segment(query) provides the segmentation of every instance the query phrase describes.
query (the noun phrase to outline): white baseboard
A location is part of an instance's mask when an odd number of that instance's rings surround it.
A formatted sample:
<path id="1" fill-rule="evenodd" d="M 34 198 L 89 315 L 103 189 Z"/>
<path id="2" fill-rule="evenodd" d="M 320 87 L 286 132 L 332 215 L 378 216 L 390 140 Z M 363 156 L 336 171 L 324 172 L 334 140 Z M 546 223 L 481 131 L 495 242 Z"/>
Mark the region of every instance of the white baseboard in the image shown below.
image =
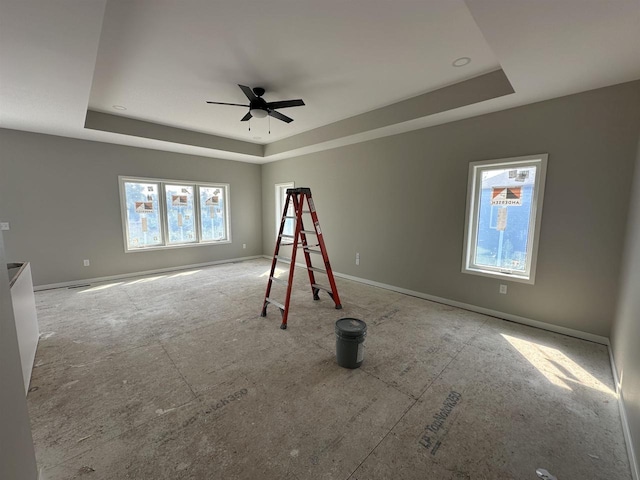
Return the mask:
<path id="1" fill-rule="evenodd" d="M 624 403 L 623 393 L 617 372 L 615 361 L 611 347 L 608 348 L 609 352 L 611 367 L 613 374 L 615 389 L 617 395 L 620 414 L 625 441 L 631 469 L 632 476 L 633 480 L 640 480 L 640 472 L 635 454 L 634 446 Z"/>
<path id="2" fill-rule="evenodd" d="M 209 262 L 171 267 L 159 269 L 142 271 L 116 275 L 75 280 L 73 281 L 50 284 L 34 286 L 34 291 L 38 291 L 86 284 L 127 278 L 147 275 L 185 270 L 222 264 L 238 262 L 253 259 L 262 258 L 264 255 L 257 255 L 253 256 L 243 257 Z"/>
<path id="3" fill-rule="evenodd" d="M 385 284 L 333 271 L 335 276 L 382 288 L 412 296 L 483 314 L 534 327 L 586 340 L 609 346 L 609 339 L 606 337 L 543 322 L 512 314 L 449 299 Z M 305 269 L 307 265 L 299 265 Z"/>
<path id="4" fill-rule="evenodd" d="M 334 276 L 385 289 L 439 303 L 444 304 L 494 317 L 537 328 L 609 346 L 610 343 L 609 338 L 573 329 L 531 319 L 524 317 L 494 310 L 424 293 L 410 290 L 358 277 L 337 272 L 333 270 Z M 306 269 L 306 264 L 296 262 L 296 266 Z M 271 256 L 263 255 L 263 257 L 272 260 Z"/>

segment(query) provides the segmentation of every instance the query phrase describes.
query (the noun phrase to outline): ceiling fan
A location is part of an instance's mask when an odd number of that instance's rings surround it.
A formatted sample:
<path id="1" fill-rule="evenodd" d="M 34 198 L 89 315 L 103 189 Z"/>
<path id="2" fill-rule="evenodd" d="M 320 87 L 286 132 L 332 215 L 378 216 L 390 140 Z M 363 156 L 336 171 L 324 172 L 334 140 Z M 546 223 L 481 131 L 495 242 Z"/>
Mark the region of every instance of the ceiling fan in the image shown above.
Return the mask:
<path id="1" fill-rule="evenodd" d="M 213 104 L 249 107 L 249 112 L 240 121 L 249 121 L 252 117 L 259 118 L 264 118 L 268 116 L 278 119 L 287 123 L 291 123 L 293 119 L 276 111 L 276 109 L 300 106 L 304 106 L 305 104 L 302 99 L 267 102 L 261 97 L 265 94 L 265 89 L 260 87 L 256 87 L 252 89 L 243 85 L 238 85 L 250 102 L 249 105 L 235 103 L 231 103 L 207 101 L 206 103 Z"/>

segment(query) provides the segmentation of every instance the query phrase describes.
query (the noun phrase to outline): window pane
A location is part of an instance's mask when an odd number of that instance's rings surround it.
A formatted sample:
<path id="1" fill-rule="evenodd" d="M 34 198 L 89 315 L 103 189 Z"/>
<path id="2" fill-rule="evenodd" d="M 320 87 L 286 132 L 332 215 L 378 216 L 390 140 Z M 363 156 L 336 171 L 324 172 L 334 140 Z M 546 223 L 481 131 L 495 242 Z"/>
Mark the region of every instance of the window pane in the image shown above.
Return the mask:
<path id="1" fill-rule="evenodd" d="M 194 187 L 190 185 L 165 185 L 166 202 L 167 208 L 168 242 L 169 244 L 196 242 L 196 237 L 194 211 Z"/>
<path id="2" fill-rule="evenodd" d="M 295 188 L 293 183 L 288 184 L 281 184 L 277 186 L 277 203 L 276 207 L 277 211 L 276 226 L 276 236 L 280 228 L 281 218 L 286 200 L 287 195 L 286 192 L 288 188 Z M 285 224 L 283 230 L 284 235 L 294 235 L 294 219 L 289 218 L 285 220 Z M 290 202 L 287 211 L 286 216 L 294 216 L 295 214 L 293 207 L 293 202 Z"/>
<path id="3" fill-rule="evenodd" d="M 210 186 L 199 186 L 200 206 L 201 213 L 202 241 L 218 241 L 227 240 L 226 223 L 226 190 L 224 187 Z"/>
<path id="4" fill-rule="evenodd" d="M 526 272 L 530 235 L 534 191 L 537 169 L 536 165 L 516 168 L 488 168 L 479 170 L 481 192 L 479 202 L 477 235 L 473 263 L 478 267 L 490 267 L 519 272 Z"/>
<path id="5" fill-rule="evenodd" d="M 144 248 L 145 247 L 162 245 L 163 243 L 159 209 L 159 188 L 158 184 L 152 183 L 130 182 L 124 182 L 128 237 L 128 249 Z"/>

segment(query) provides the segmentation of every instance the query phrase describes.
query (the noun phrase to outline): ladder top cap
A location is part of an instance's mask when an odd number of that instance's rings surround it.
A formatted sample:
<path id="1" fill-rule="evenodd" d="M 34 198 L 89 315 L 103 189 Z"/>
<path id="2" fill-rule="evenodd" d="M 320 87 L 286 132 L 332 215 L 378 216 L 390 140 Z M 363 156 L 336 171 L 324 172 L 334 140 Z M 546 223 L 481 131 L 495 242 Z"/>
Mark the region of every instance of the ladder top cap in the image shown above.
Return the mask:
<path id="1" fill-rule="evenodd" d="M 306 194 L 311 195 L 311 189 L 307 187 L 302 187 L 298 188 L 294 188 L 285 190 L 287 194 Z"/>

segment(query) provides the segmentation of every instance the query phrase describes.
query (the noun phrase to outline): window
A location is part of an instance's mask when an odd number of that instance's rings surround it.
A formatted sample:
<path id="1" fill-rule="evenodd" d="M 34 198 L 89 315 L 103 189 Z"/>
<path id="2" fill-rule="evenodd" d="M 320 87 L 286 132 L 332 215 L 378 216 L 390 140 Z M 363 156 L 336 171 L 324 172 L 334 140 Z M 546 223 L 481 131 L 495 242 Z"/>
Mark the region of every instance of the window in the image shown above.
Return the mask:
<path id="1" fill-rule="evenodd" d="M 470 163 L 462 272 L 467 273 L 496 277 L 533 284 L 535 279 L 535 268 L 543 199 L 547 159 L 548 155 L 540 155 Z"/>
<path id="2" fill-rule="evenodd" d="M 286 190 L 290 188 L 294 188 L 294 182 L 290 182 L 286 183 L 275 184 L 275 208 L 276 212 L 275 221 L 276 228 L 275 233 L 277 237 L 279 230 L 284 207 L 286 200 Z M 288 235 L 294 235 L 294 219 L 286 219 L 283 231 L 283 234 Z M 293 205 L 291 201 L 287 212 L 287 216 L 294 216 Z"/>
<path id="3" fill-rule="evenodd" d="M 193 185 L 165 185 L 166 212 L 167 222 L 167 239 L 169 244 L 177 244 L 195 242 L 197 239 L 194 214 L 195 209 L 193 192 L 194 188 Z"/>
<path id="4" fill-rule="evenodd" d="M 181 246 L 188 246 L 217 243 L 229 243 L 228 184 L 209 184 L 194 182 L 185 182 L 119 177 L 126 252 Z"/>
<path id="5" fill-rule="evenodd" d="M 227 216 L 226 211 L 226 189 L 215 186 L 199 186 L 199 195 L 201 208 L 200 215 L 202 241 L 222 241 L 226 239 L 226 220 Z"/>
<path id="6" fill-rule="evenodd" d="M 142 248 L 163 245 L 163 237 L 159 212 L 160 208 L 160 202 L 159 198 L 160 192 L 158 183 L 138 182 L 131 181 L 124 184 L 125 195 L 127 199 L 126 205 L 127 243 L 131 248 Z"/>

